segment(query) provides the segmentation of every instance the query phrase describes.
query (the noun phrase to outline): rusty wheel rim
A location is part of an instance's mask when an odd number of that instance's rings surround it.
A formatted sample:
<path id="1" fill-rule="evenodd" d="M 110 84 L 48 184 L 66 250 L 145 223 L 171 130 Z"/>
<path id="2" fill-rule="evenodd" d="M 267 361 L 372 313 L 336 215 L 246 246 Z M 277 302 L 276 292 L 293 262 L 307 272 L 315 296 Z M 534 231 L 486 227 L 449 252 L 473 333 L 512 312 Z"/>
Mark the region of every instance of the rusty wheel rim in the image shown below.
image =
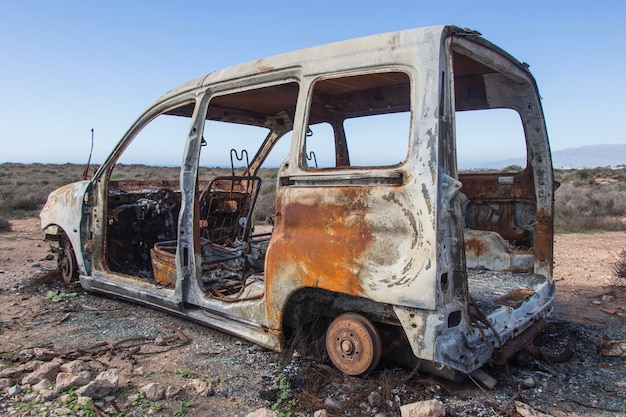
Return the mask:
<path id="1" fill-rule="evenodd" d="M 66 284 L 70 284 L 76 279 L 77 275 L 77 263 L 74 256 L 71 244 L 65 238 L 61 242 L 61 252 L 59 253 L 58 266 L 61 272 L 62 278 Z"/>
<path id="2" fill-rule="evenodd" d="M 377 365 L 382 353 L 382 343 L 380 335 L 375 326 L 366 318 L 359 314 L 353 313 L 345 313 L 336 318 L 327 329 L 326 338 L 326 349 L 333 364 L 343 373 L 354 376 L 370 373 Z"/>

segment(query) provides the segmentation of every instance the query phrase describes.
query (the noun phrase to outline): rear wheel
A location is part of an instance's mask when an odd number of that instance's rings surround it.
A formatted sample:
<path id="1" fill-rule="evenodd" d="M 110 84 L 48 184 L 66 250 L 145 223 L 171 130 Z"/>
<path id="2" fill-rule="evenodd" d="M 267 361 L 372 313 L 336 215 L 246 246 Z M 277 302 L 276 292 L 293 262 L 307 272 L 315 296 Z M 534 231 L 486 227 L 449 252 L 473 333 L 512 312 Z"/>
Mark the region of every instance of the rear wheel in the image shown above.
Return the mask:
<path id="1" fill-rule="evenodd" d="M 339 316 L 331 323 L 326 332 L 326 349 L 333 364 L 343 373 L 354 376 L 369 373 L 377 366 L 382 354 L 382 340 L 376 327 L 364 316 L 354 313 L 346 313 Z"/>

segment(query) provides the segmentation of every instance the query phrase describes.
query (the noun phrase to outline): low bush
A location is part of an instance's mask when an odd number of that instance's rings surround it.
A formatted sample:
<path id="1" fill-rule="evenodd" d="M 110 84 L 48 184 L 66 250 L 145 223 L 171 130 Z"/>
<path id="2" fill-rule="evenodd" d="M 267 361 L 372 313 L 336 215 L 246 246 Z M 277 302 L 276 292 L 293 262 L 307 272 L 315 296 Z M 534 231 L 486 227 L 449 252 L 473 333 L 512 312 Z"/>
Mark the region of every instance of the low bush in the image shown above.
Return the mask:
<path id="1" fill-rule="evenodd" d="M 616 277 L 621 280 L 626 280 L 626 250 L 622 250 L 620 253 L 615 255 L 616 260 L 613 266 L 613 271 Z"/>
<path id="2" fill-rule="evenodd" d="M 614 231 L 626 231 L 626 184 L 621 181 L 621 171 L 608 177 L 611 171 L 597 169 L 602 178 L 598 177 L 590 170 L 582 170 L 571 173 L 557 173 L 556 177 L 563 182 L 555 196 L 555 230 L 562 232 L 579 232 L 603 230 Z"/>
<path id="3" fill-rule="evenodd" d="M 0 232 L 6 232 L 11 230 L 11 223 L 6 219 L 2 217 L 0 217 Z"/>

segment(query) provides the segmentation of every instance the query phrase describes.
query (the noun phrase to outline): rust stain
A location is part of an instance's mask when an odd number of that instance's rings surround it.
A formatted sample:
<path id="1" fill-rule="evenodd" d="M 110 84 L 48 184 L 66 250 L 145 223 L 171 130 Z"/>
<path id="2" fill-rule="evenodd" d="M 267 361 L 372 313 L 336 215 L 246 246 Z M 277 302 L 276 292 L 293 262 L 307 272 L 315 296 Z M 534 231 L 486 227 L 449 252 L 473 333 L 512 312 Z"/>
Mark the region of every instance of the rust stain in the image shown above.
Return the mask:
<path id="1" fill-rule="evenodd" d="M 354 264 L 363 256 L 374 239 L 371 229 L 365 218 L 368 210 L 363 189 L 346 188 L 339 190 L 332 190 L 335 198 L 332 203 L 315 203 L 289 202 L 277 210 L 284 215 L 276 217 L 277 221 L 271 248 L 268 252 L 266 282 L 268 288 L 281 283 L 273 283 L 274 278 L 284 276 L 297 286 L 314 287 L 354 295 L 363 295 L 363 290 L 359 266 Z"/>
<path id="2" fill-rule="evenodd" d="M 535 254 L 536 260 L 549 268 L 551 275 L 553 271 L 553 217 L 552 212 L 544 208 L 542 208 L 537 211 L 536 220 L 536 231 Z"/>
<path id="3" fill-rule="evenodd" d="M 170 246 L 163 246 L 158 244 L 150 250 L 154 276 L 157 282 L 167 285 L 176 282 L 176 270 L 175 257 L 176 245 L 174 244 Z"/>

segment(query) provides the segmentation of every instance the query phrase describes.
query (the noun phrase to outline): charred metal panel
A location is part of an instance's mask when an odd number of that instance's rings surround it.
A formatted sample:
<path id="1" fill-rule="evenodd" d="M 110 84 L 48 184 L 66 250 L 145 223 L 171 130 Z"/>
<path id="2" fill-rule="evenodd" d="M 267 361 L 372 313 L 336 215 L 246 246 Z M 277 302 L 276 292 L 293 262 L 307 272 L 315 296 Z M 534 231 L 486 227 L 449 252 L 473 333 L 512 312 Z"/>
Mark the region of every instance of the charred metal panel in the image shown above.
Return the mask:
<path id="1" fill-rule="evenodd" d="M 370 187 L 345 185 L 325 186 L 327 180 L 323 179 L 318 186 L 291 185 L 283 187 L 277 208 L 276 225 L 267 255 L 266 280 L 273 302 L 279 307 L 282 297 L 288 297 L 289 288 L 310 287 L 367 298 L 380 302 L 418 306 L 430 309 L 435 307 L 435 264 L 432 257 L 435 249 L 431 225 L 423 223 L 418 213 L 431 212 L 421 194 L 411 196 L 407 187 L 379 186 Z"/>
<path id="2" fill-rule="evenodd" d="M 82 181 L 66 185 L 50 193 L 40 215 L 41 226 L 44 231 L 52 226 L 58 226 L 66 233 L 74 249 L 80 271 L 86 271 L 83 254 L 83 248 L 80 231 L 81 220 L 83 215 L 83 205 L 85 192 L 89 185 L 89 181 Z"/>

